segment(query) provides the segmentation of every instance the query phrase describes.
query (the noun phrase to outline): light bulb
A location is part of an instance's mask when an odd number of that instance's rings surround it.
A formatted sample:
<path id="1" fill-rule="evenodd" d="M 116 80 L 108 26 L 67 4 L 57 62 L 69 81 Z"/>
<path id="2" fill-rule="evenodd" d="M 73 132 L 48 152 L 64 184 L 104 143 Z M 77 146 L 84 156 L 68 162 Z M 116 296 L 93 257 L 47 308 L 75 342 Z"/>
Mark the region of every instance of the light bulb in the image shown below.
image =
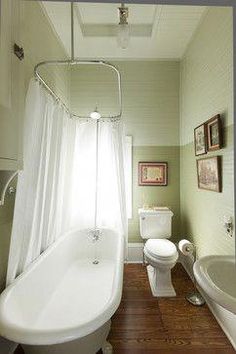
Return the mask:
<path id="1" fill-rule="evenodd" d="M 118 23 L 117 36 L 117 42 L 120 48 L 125 49 L 128 47 L 130 39 L 130 28 L 128 23 L 120 23 L 119 25 Z"/>
<path id="2" fill-rule="evenodd" d="M 101 115 L 97 110 L 96 108 L 94 111 L 90 113 L 90 118 L 94 119 L 95 120 L 99 120 L 101 117 Z"/>

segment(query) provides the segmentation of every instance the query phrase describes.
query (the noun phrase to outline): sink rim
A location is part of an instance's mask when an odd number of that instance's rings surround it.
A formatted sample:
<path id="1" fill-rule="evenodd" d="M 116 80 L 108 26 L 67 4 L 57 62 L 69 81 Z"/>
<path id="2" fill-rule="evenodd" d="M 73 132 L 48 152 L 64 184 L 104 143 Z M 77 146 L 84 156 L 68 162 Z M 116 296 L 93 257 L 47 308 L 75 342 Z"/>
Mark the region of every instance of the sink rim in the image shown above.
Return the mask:
<path id="1" fill-rule="evenodd" d="M 211 277 L 208 271 L 210 265 L 216 263 L 220 263 L 224 262 L 229 263 L 234 263 L 236 266 L 235 256 L 231 255 L 211 255 L 209 256 L 205 256 L 197 260 L 194 264 L 193 269 L 195 278 L 197 282 L 206 294 L 210 298 L 218 304 L 225 308 L 227 310 L 236 313 L 236 297 L 233 296 L 219 287 L 219 283 L 218 286 Z M 236 277 L 236 267 L 235 269 L 235 279 Z"/>

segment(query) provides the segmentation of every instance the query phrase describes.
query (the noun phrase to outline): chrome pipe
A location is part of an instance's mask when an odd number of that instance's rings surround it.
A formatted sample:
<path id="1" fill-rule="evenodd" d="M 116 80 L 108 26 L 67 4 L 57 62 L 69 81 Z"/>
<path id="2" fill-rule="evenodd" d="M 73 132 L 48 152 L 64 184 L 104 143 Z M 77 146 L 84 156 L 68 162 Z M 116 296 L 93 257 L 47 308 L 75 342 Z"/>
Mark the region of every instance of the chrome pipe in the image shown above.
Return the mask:
<path id="1" fill-rule="evenodd" d="M 97 229 L 98 203 L 98 172 L 99 160 L 99 148 L 100 128 L 99 122 L 97 119 L 96 124 L 96 147 L 95 166 L 95 202 L 94 221 L 94 227 L 95 231 Z"/>

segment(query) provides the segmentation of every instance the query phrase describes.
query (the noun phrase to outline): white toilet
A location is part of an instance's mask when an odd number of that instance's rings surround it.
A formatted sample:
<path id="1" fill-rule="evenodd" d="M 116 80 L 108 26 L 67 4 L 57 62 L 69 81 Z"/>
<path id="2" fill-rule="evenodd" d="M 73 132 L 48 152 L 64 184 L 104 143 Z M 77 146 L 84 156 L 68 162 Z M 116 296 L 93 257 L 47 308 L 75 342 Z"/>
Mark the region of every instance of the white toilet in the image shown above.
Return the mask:
<path id="1" fill-rule="evenodd" d="M 169 297 L 176 296 L 176 293 L 172 284 L 171 275 L 171 270 L 176 264 L 178 257 L 178 252 L 176 246 L 172 242 L 167 239 L 171 237 L 171 229 L 173 212 L 166 207 L 155 209 L 139 209 L 140 234 L 143 239 L 147 240 L 144 247 L 144 252 L 145 258 L 148 264 L 147 268 L 150 285 L 153 296 L 158 297 Z"/>

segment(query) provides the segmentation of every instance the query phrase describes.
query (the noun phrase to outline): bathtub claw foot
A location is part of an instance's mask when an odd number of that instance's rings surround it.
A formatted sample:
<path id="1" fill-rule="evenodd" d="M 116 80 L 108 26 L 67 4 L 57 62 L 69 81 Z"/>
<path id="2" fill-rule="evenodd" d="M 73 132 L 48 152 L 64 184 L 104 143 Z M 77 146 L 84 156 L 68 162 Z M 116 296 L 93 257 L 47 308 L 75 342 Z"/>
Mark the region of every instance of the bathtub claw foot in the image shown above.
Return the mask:
<path id="1" fill-rule="evenodd" d="M 102 349 L 103 354 L 111 354 L 113 353 L 113 349 L 111 344 L 107 341 L 103 344 Z"/>

